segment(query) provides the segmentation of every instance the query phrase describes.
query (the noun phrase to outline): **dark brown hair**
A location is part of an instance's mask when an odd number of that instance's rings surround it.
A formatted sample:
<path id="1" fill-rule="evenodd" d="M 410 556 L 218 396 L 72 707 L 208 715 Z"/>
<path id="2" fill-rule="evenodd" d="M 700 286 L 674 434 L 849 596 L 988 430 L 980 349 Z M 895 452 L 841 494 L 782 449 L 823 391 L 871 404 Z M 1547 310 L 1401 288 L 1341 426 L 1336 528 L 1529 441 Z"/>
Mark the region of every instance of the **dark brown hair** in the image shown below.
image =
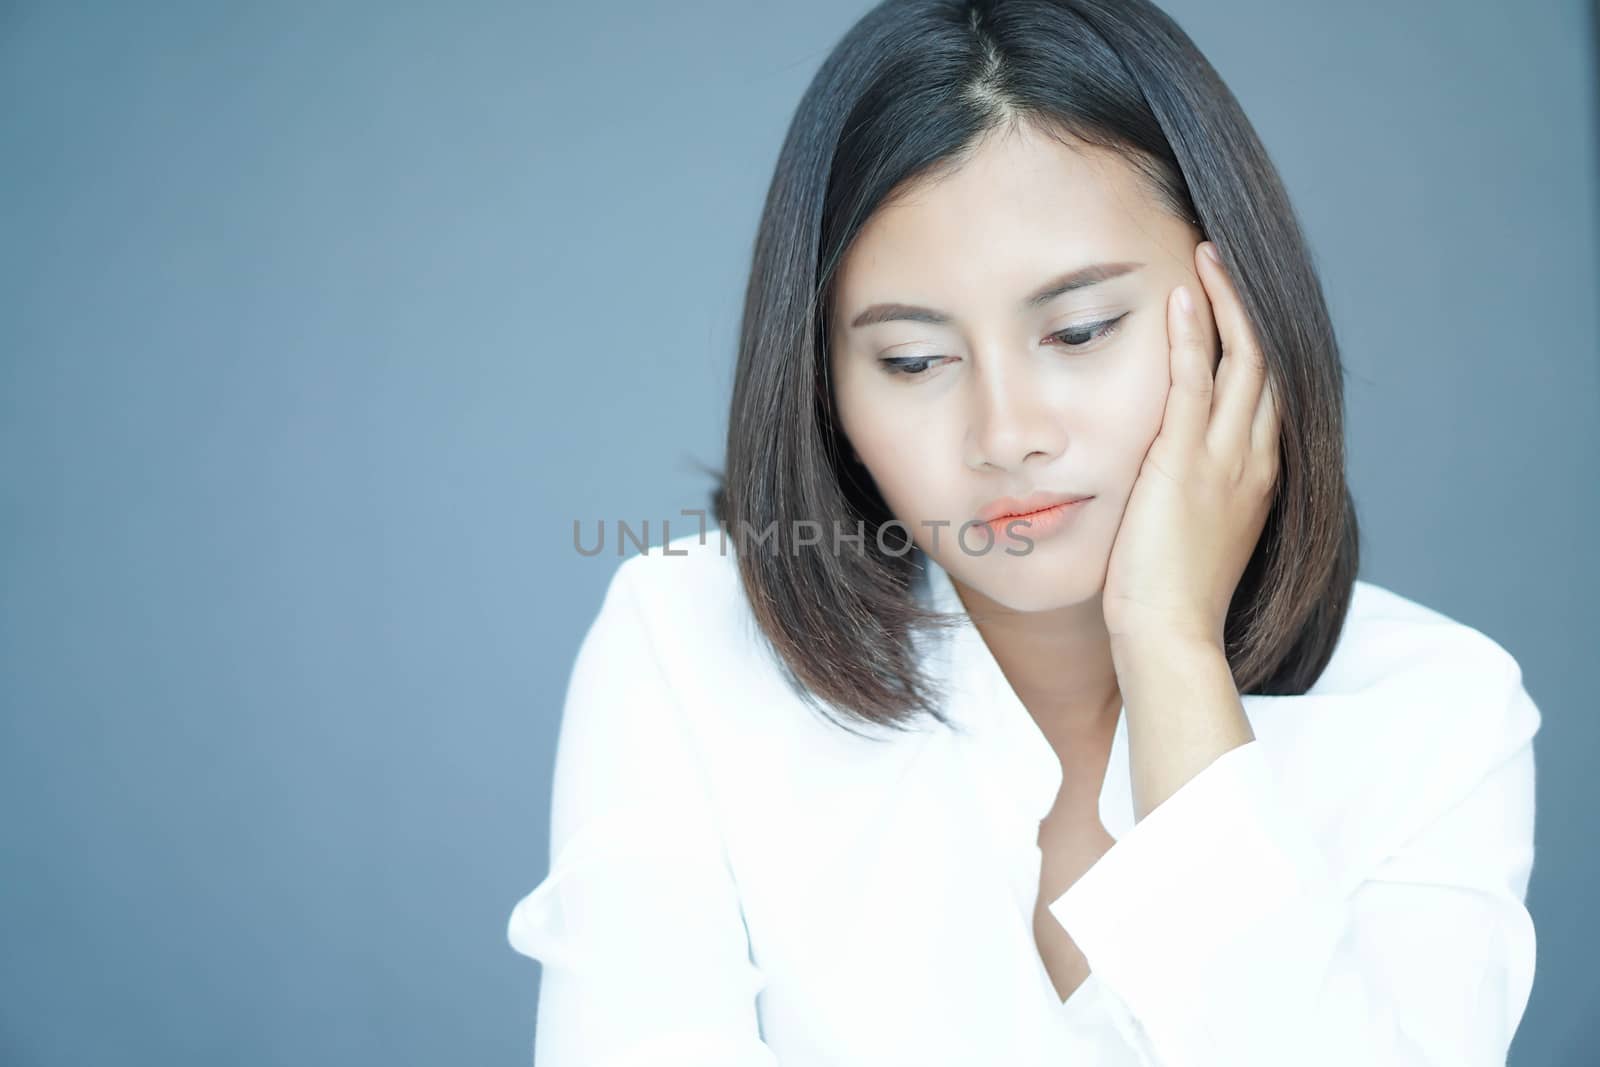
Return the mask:
<path id="1" fill-rule="evenodd" d="M 849 730 L 849 720 L 904 730 L 924 713 L 947 725 L 936 684 L 919 669 L 919 636 L 961 620 L 929 612 L 916 600 L 914 583 L 923 563 L 841 435 L 828 376 L 829 319 L 835 270 L 868 217 L 904 184 L 961 164 L 985 132 L 1024 122 L 1116 151 L 1138 169 L 1164 207 L 1192 223 L 1216 244 L 1265 354 L 1283 428 L 1277 490 L 1266 525 L 1229 606 L 1224 647 L 1240 693 L 1295 695 L 1306 692 L 1327 665 L 1344 622 L 1358 566 L 1358 525 L 1345 474 L 1342 367 L 1321 286 L 1279 176 L 1232 93 L 1178 25 L 1147 0 L 887 0 L 871 10 L 838 41 L 802 97 L 780 152 L 756 236 L 740 331 L 724 466 L 712 495 L 713 514 L 729 533 L 753 615 L 799 696 Z M 788 538 L 808 522 L 826 531 L 863 532 L 866 551 L 838 550 L 831 534 L 809 547 Z M 775 534 L 771 547 L 745 534 Z"/>

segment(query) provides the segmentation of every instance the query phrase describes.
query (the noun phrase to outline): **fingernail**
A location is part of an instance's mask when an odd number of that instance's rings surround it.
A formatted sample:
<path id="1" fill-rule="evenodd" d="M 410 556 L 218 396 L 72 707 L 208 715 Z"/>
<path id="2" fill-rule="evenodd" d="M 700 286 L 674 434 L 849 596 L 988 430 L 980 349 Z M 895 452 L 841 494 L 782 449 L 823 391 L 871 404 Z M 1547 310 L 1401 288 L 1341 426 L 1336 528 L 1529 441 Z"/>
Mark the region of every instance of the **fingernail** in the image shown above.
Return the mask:
<path id="1" fill-rule="evenodd" d="M 1181 308 L 1184 313 L 1192 313 L 1193 309 L 1192 299 L 1186 286 L 1179 286 L 1177 292 L 1177 298 Z"/>
<path id="2" fill-rule="evenodd" d="M 1220 256 L 1214 243 L 1210 242 L 1206 242 L 1202 245 L 1203 253 L 1207 256 L 1214 262 L 1220 265 Z"/>

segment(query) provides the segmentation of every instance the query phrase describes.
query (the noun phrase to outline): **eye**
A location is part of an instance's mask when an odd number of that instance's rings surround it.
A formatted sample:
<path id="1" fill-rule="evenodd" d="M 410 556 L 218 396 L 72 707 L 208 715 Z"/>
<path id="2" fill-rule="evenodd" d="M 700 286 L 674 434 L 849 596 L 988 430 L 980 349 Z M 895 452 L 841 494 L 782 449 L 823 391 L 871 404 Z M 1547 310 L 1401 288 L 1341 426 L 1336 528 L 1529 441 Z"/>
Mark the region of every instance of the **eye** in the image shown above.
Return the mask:
<path id="1" fill-rule="evenodd" d="M 1068 349 L 1086 348 L 1091 344 L 1113 334 L 1130 312 L 1126 312 L 1114 318 L 1097 323 L 1072 327 L 1050 334 L 1049 339 Z M 889 357 L 880 360 L 885 372 L 892 376 L 915 377 L 924 375 L 932 365 L 953 357 L 937 356 L 916 357 Z"/>
<path id="2" fill-rule="evenodd" d="M 1091 343 L 1113 334 L 1130 312 L 1125 312 L 1115 318 L 1098 323 L 1068 328 L 1051 334 L 1049 338 L 1070 349 L 1087 347 Z"/>
<path id="3" fill-rule="evenodd" d="M 930 365 L 950 357 L 934 356 L 922 357 L 892 357 L 879 360 L 885 371 L 892 376 L 902 376 L 913 377 L 922 375 L 927 371 Z"/>

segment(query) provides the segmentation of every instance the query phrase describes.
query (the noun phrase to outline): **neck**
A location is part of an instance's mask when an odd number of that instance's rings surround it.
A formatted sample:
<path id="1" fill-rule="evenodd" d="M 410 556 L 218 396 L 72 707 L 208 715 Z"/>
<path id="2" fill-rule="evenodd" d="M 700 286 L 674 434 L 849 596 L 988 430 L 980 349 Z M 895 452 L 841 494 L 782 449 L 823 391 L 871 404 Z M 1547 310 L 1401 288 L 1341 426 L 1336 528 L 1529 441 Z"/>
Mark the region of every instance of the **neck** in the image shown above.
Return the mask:
<path id="1" fill-rule="evenodd" d="M 1114 728 L 1122 701 L 1099 597 L 1045 612 L 1019 612 L 995 603 L 973 589 L 956 584 L 956 589 L 974 624 L 1014 691 L 1052 741 L 1097 737 Z"/>

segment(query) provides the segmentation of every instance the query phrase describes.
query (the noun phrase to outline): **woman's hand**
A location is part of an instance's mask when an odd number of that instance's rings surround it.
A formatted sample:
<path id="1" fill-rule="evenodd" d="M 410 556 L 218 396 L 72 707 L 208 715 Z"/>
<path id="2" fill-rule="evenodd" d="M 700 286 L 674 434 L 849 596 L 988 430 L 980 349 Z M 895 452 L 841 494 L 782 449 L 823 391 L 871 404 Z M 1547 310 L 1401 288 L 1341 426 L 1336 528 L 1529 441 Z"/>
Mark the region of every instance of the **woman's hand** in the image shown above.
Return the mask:
<path id="1" fill-rule="evenodd" d="M 1105 620 L 1114 643 L 1201 643 L 1222 648 L 1227 608 L 1266 522 L 1278 473 L 1280 423 L 1261 350 L 1223 266 L 1206 253 L 1215 246 L 1205 241 L 1194 252 L 1205 294 L 1183 285 L 1168 296 L 1170 386 L 1160 431 L 1148 450 L 1128 502 L 1111 552 L 1102 600 Z M 1197 305 L 1186 310 L 1179 299 L 1187 291 L 1192 301 L 1208 299 L 1217 332 L 1205 326 Z M 1214 380 L 1210 365 L 1219 332 L 1222 354 Z"/>

